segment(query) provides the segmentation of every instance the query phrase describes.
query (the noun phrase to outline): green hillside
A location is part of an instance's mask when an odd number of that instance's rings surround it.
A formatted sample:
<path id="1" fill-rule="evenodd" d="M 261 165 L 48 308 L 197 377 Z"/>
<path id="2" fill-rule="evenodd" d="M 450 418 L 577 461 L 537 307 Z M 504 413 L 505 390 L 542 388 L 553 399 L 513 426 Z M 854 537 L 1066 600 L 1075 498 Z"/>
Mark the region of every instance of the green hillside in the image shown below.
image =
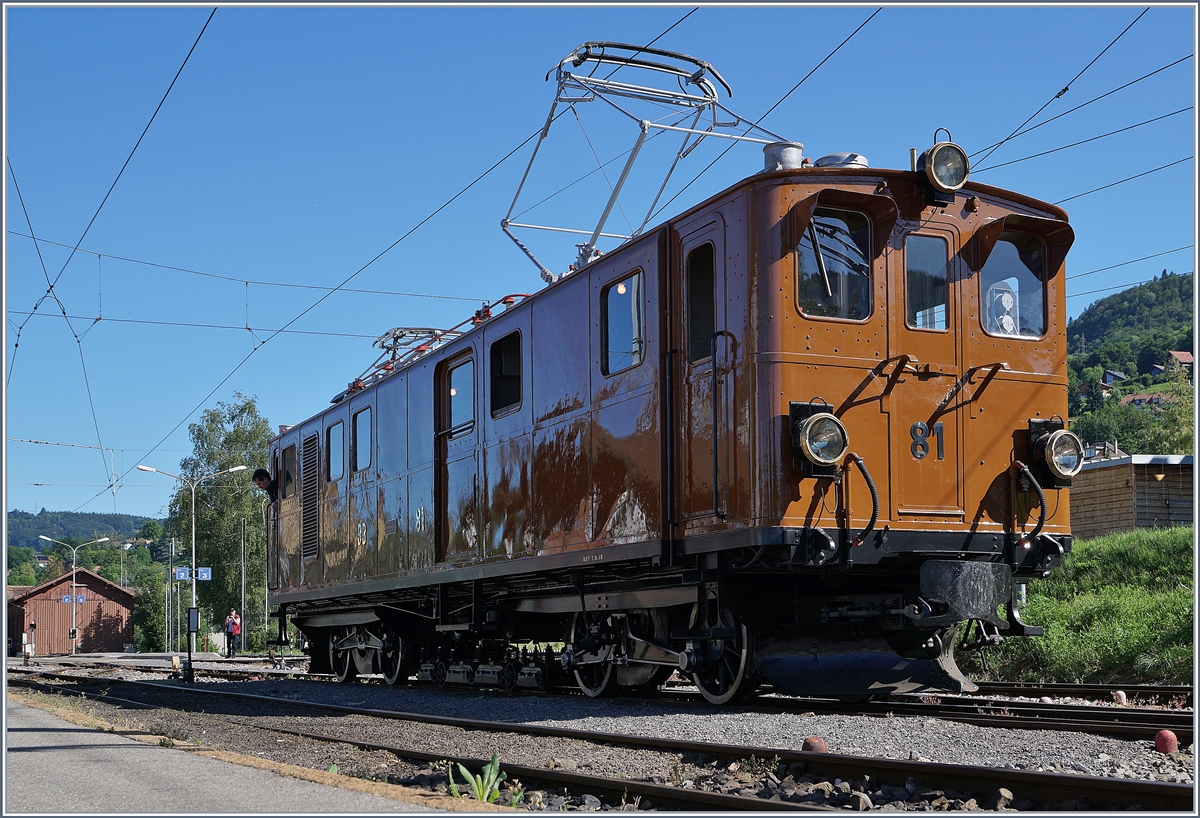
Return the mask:
<path id="1" fill-rule="evenodd" d="M 1067 326 L 1068 346 L 1072 367 L 1077 373 L 1085 368 L 1095 366 L 1122 371 L 1129 376 L 1149 374 L 1153 365 L 1165 365 L 1169 350 L 1192 350 L 1194 329 L 1193 300 L 1193 278 L 1191 274 L 1180 275 L 1164 270 L 1161 276 L 1146 283 L 1098 300 L 1089 306 Z"/>
<path id="2" fill-rule="evenodd" d="M 42 535 L 61 540 L 74 537 L 80 542 L 107 536 L 113 539 L 134 537 L 145 522 L 150 518 L 133 515 L 71 512 L 53 512 L 43 509 L 37 514 L 20 511 L 7 512 L 8 547 L 34 548 L 40 552 L 49 549 L 50 544 L 38 538 Z"/>

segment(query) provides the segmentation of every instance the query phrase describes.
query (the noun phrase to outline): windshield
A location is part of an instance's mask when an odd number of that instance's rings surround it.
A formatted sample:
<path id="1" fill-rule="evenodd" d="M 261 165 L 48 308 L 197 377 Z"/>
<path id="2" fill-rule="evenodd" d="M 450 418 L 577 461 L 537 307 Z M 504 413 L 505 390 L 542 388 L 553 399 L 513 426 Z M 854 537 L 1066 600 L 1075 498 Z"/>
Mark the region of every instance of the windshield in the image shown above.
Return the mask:
<path id="1" fill-rule="evenodd" d="M 855 212 L 816 209 L 796 249 L 797 279 L 797 304 L 806 315 L 855 320 L 866 319 L 872 312 L 872 283 L 870 257 L 870 223 L 864 215 Z"/>

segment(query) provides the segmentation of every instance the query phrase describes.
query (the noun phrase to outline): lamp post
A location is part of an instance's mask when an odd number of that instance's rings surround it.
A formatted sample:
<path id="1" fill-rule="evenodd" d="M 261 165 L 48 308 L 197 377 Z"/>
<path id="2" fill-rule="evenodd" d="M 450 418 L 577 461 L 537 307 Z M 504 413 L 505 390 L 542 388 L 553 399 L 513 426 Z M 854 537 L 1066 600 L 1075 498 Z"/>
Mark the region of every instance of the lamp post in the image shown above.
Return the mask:
<path id="1" fill-rule="evenodd" d="M 72 655 L 77 654 L 77 605 L 76 558 L 77 550 L 85 546 L 107 541 L 111 538 L 106 537 L 76 546 L 72 546 L 64 542 L 53 539 L 44 535 L 39 535 L 39 538 L 48 541 L 62 545 L 72 550 Z"/>
<path id="2" fill-rule="evenodd" d="M 138 464 L 137 469 L 143 471 L 157 473 L 176 479 L 190 486 L 191 496 L 191 609 L 197 609 L 196 564 L 195 497 L 196 488 L 198 484 L 206 480 L 225 474 L 241 471 L 248 468 L 244 465 L 240 465 L 214 473 L 202 476 L 193 480 L 157 469 L 143 464 Z M 195 649 L 195 632 L 192 628 L 189 615 L 189 632 L 188 636 L 189 658 L 189 679 L 191 676 L 191 655 Z"/>

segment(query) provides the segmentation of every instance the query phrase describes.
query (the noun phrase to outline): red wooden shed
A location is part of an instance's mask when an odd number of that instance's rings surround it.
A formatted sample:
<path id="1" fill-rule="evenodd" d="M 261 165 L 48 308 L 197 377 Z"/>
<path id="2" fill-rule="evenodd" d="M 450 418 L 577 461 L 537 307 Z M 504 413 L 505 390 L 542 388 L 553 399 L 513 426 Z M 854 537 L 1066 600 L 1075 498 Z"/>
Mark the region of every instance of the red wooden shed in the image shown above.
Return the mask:
<path id="1" fill-rule="evenodd" d="M 7 605 L 8 633 L 19 653 L 22 633 L 29 634 L 30 623 L 37 625 L 33 633 L 36 656 L 70 654 L 72 645 L 69 633 L 74 609 L 78 636 L 78 653 L 121 652 L 134 641 L 132 615 L 134 595 L 131 590 L 120 586 L 87 569 L 79 568 L 75 573 L 76 587 L 72 587 L 72 571 L 12 596 Z"/>

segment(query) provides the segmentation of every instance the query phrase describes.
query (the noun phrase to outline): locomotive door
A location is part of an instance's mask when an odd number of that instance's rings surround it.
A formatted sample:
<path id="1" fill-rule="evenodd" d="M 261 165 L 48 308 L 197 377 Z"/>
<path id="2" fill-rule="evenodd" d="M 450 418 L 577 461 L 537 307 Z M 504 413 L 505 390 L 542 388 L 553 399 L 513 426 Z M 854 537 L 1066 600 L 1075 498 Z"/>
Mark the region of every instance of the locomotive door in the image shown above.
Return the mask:
<path id="1" fill-rule="evenodd" d="M 675 386 L 673 427 L 675 458 L 674 521 L 685 530 L 709 526 L 724 518 L 728 509 L 729 437 L 733 379 L 729 372 L 734 356 L 734 337 L 726 330 L 724 258 L 724 224 L 719 214 L 711 214 L 700 228 L 680 237 L 678 286 L 672 295 L 672 369 Z"/>
<path id="2" fill-rule="evenodd" d="M 890 396 L 891 478 L 896 520 L 937 528 L 939 524 L 961 523 L 963 518 L 961 437 L 955 390 L 961 371 L 959 336 L 962 318 L 956 278 L 957 236 L 953 227 L 928 222 L 913 225 L 899 247 L 893 246 L 893 286 L 889 287 L 891 355 L 904 370 Z"/>
<path id="3" fill-rule="evenodd" d="M 478 460 L 479 425 L 476 421 L 475 361 L 472 354 L 468 353 L 445 362 L 438 368 L 436 380 L 435 416 L 437 420 L 436 445 L 435 521 L 437 550 L 436 562 L 461 561 L 478 556 L 479 543 Z"/>

